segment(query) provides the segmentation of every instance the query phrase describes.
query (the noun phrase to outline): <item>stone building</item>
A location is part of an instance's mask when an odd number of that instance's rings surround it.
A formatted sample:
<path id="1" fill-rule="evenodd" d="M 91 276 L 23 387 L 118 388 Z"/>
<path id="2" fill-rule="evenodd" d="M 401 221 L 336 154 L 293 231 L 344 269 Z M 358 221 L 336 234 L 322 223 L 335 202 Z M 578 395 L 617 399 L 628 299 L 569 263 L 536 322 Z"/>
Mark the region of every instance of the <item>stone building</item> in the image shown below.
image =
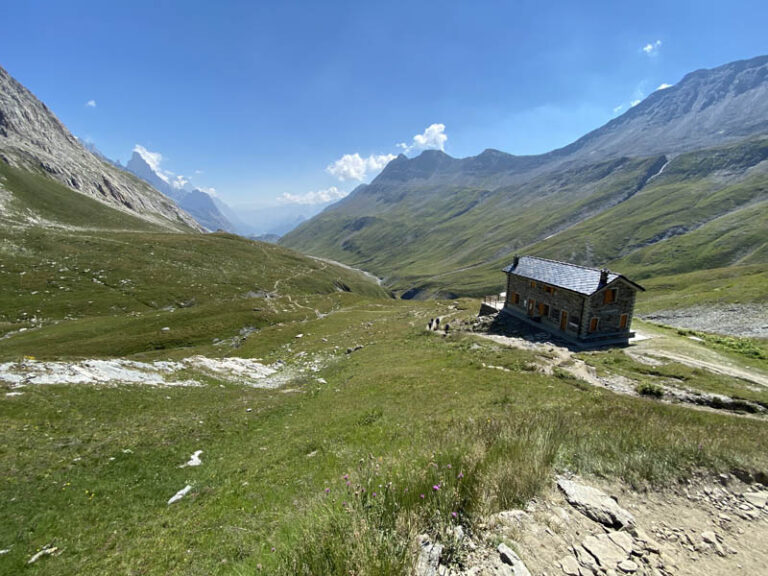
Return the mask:
<path id="1" fill-rule="evenodd" d="M 581 347 L 621 344 L 626 344 L 633 334 L 630 330 L 637 291 L 645 288 L 625 277 L 605 269 L 591 268 L 529 256 L 515 257 L 513 263 L 503 270 L 507 275 L 506 297 L 502 311 L 531 323 Z"/>

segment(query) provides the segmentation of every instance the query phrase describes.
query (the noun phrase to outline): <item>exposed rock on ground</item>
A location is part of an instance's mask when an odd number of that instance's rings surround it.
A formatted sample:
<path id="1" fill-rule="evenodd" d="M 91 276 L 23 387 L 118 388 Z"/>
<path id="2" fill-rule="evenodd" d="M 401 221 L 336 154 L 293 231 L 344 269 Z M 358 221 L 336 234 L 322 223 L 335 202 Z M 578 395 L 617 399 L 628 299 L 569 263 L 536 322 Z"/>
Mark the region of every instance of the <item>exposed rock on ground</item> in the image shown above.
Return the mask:
<path id="1" fill-rule="evenodd" d="M 654 492 L 638 492 L 624 484 L 559 478 L 545 494 L 529 503 L 525 510 L 503 511 L 489 518 L 472 537 L 464 540 L 465 551 L 461 565 L 443 566 L 434 557 L 439 544 L 426 540 L 429 544 L 421 548 L 419 566 L 429 567 L 429 571 L 416 571 L 419 576 L 429 574 L 459 576 L 502 575 L 507 576 L 538 575 L 595 576 L 706 576 L 721 574 L 763 575 L 768 564 L 768 507 L 768 493 L 763 485 L 744 483 L 728 474 L 715 479 L 695 479 L 685 485 Z M 621 507 L 616 504 L 615 495 L 620 495 Z M 611 509 L 611 514 L 603 514 L 603 508 Z"/>
<path id="2" fill-rule="evenodd" d="M 557 478 L 557 485 L 562 490 L 570 504 L 590 518 L 610 528 L 621 529 L 629 529 L 633 527 L 635 522 L 631 514 L 620 507 L 616 501 L 597 489 L 565 478 Z"/>

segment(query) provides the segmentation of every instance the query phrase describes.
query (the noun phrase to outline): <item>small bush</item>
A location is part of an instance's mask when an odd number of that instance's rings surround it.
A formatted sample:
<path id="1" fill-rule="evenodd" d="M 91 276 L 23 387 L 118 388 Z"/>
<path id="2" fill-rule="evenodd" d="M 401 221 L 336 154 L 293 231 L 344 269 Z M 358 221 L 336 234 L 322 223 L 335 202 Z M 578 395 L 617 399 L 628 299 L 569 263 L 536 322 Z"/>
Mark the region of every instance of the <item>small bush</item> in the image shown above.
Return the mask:
<path id="1" fill-rule="evenodd" d="M 664 396 L 664 392 L 662 387 L 651 383 L 643 383 L 638 385 L 636 389 L 639 394 L 645 396 L 660 398 Z"/>

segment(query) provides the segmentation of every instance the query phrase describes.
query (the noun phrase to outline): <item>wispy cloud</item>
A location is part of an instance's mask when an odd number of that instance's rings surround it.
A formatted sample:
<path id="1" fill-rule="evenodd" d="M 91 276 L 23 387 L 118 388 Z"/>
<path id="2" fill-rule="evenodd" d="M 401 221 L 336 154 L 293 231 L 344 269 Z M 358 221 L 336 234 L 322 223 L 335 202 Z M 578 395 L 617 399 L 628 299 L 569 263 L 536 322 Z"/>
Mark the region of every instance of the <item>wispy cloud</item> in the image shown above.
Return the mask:
<path id="1" fill-rule="evenodd" d="M 642 100 L 641 99 L 637 99 L 630 102 L 630 107 L 634 107 L 638 105 Z"/>
<path id="2" fill-rule="evenodd" d="M 172 173 L 164 171 L 161 167 L 161 164 L 163 160 L 163 155 L 158 152 L 153 152 L 140 145 L 137 144 L 132 151 L 135 152 L 145 161 L 156 174 L 165 181 L 169 182 L 168 174 L 172 175 Z"/>
<path id="3" fill-rule="evenodd" d="M 358 152 L 353 154 L 346 154 L 326 167 L 326 172 L 334 176 L 342 181 L 351 180 L 363 181 L 368 177 L 378 173 L 392 160 L 397 157 L 393 154 L 371 155 L 366 158 L 361 157 Z"/>
<path id="4" fill-rule="evenodd" d="M 659 85 L 656 90 L 663 90 L 671 87 L 672 85 L 673 84 L 663 83 Z"/>
<path id="5" fill-rule="evenodd" d="M 312 205 L 327 203 L 342 199 L 348 195 L 348 192 L 340 191 L 335 185 L 323 190 L 312 191 L 299 195 L 285 193 L 278 198 L 279 202 L 287 204 Z"/>
<path id="6" fill-rule="evenodd" d="M 423 133 L 415 135 L 412 140 L 411 144 L 399 143 L 397 146 L 402 149 L 404 153 L 418 152 L 429 149 L 435 149 L 443 151 L 446 142 L 448 138 L 445 132 L 445 125 L 440 123 L 433 123 L 425 129 Z"/>
<path id="7" fill-rule="evenodd" d="M 97 105 L 95 100 L 93 99 L 91 99 L 86 102 L 85 106 L 91 108 L 95 108 Z"/>
<path id="8" fill-rule="evenodd" d="M 620 112 L 624 109 L 624 105 L 622 104 L 619 105 L 613 108 L 613 112 L 614 114 L 618 114 Z"/>
<path id="9" fill-rule="evenodd" d="M 187 179 L 182 175 L 177 175 L 174 180 L 171 183 L 174 189 L 181 189 L 185 188 L 186 185 L 189 184 L 189 180 Z"/>
<path id="10" fill-rule="evenodd" d="M 654 43 L 649 43 L 642 47 L 642 52 L 650 56 L 654 56 L 658 54 L 660 49 L 662 45 L 662 41 L 657 39 Z"/>

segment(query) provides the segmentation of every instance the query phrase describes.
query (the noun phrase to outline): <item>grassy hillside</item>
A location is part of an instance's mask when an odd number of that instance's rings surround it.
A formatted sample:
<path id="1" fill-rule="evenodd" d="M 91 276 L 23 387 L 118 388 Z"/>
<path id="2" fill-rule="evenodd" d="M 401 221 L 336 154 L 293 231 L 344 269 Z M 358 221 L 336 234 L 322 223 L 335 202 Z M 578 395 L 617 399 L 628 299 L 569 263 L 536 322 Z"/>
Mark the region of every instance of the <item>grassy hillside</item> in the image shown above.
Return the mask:
<path id="1" fill-rule="evenodd" d="M 446 323 L 470 322 L 477 312 L 477 301 L 398 301 L 362 274 L 272 246 L 229 235 L 171 234 L 135 226 L 131 217 L 88 203 L 86 218 L 79 200 L 55 188 L 42 192 L 30 184 L 24 204 L 58 223 L 46 228 L 23 221 L 18 212 L 2 212 L 12 222 L 0 231 L 0 365 L 23 368 L 41 360 L 118 358 L 137 362 L 182 360 L 193 357 L 257 359 L 279 371 L 281 386 L 273 389 L 253 388 L 238 375 L 186 370 L 199 386 L 171 387 L 106 382 L 100 385 L 0 384 L 0 518 L 0 574 L 63 574 L 410 574 L 413 536 L 425 531 L 449 543 L 448 531 L 459 523 L 471 533 L 490 512 L 520 506 L 545 488 L 554 474 L 565 470 L 622 479 L 637 485 L 662 486 L 697 473 L 735 470 L 765 473 L 768 429 L 764 420 L 698 411 L 594 388 L 564 371 L 540 369 L 553 358 L 548 348 L 516 350 L 454 330 L 448 337 L 423 330 L 429 319 L 440 315 Z M 674 364 L 652 370 L 617 351 L 584 355 L 583 361 L 603 373 L 614 371 L 652 387 L 673 379 L 695 391 L 717 391 L 751 402 L 768 403 L 768 396 L 739 379 Z M 745 358 L 750 370 L 764 370 L 765 347 L 751 341 L 692 340 L 673 331 L 658 331 L 671 350 L 694 348 L 703 357 Z M 2 184 L 21 206 L 19 189 L 33 180 L 8 174 Z M 57 547 L 57 553 L 26 564 L 44 545 Z M 181 467 L 197 449 L 203 451 L 200 467 Z M 168 499 L 189 484 L 190 492 L 171 506 Z M 755 287 L 762 280 L 760 265 L 751 265 Z"/>
<path id="2" fill-rule="evenodd" d="M 339 225 L 342 216 L 330 210 L 286 238 L 286 243 L 320 253 L 326 250 L 337 259 L 352 262 L 383 276 L 396 289 L 425 294 L 476 295 L 498 292 L 503 284 L 502 268 L 516 251 L 597 266 L 607 265 L 642 281 L 661 276 L 668 278 L 704 270 L 730 270 L 731 277 L 763 278 L 768 268 L 768 250 L 764 231 L 768 228 L 768 139 L 756 139 L 731 146 L 681 155 L 664 164 L 659 158 L 642 161 L 618 161 L 541 178 L 515 188 L 491 192 L 455 192 L 411 210 L 407 201 L 377 213 L 376 217 L 355 216 L 351 224 Z M 721 272 L 710 276 L 698 295 L 706 301 L 727 301 L 729 295 L 713 291 L 712 277 L 725 279 Z M 751 295 L 751 301 L 765 301 L 765 284 L 758 283 L 741 293 Z M 359 210 L 370 209 L 370 199 L 360 202 Z M 456 209 L 452 218 L 445 217 L 451 205 Z M 309 239 L 316 232 L 321 236 L 312 244 Z M 657 292 L 642 296 L 656 298 Z M 356 204 L 354 198 L 344 205 Z"/>
<path id="3" fill-rule="evenodd" d="M 162 228 L 127 212 L 120 211 L 85 195 L 77 193 L 42 174 L 16 169 L 0 161 L 0 221 L 5 226 L 12 226 L 18 224 L 42 224 L 46 226 L 106 229 L 153 230 L 159 231 L 168 228 Z M 179 231 L 190 231 L 187 227 L 180 223 Z"/>
<path id="4" fill-rule="evenodd" d="M 122 355 L 147 350 L 164 349 L 210 341 L 220 333 L 230 336 L 243 328 L 244 313 L 255 327 L 270 322 L 273 305 L 255 305 L 254 301 L 288 296 L 296 300 L 282 305 L 299 309 L 303 297 L 352 293 L 361 296 L 386 297 L 386 292 L 360 273 L 308 258 L 286 249 L 225 234 L 169 233 L 143 220 L 76 193 L 44 177 L 0 165 L 0 221 L 0 334 L 28 330 L 0 344 L 0 357 L 12 359 L 25 355 L 54 356 L 78 350 L 81 355 Z M 80 349 L 71 346 L 73 338 L 81 344 Z M 44 336 L 39 334 L 42 327 L 50 328 Z M 161 334 L 162 327 L 173 329 Z"/>
<path id="5" fill-rule="evenodd" d="M 409 289 L 429 278 L 512 254 L 519 249 L 619 202 L 635 193 L 664 163 L 663 157 L 637 161 L 624 159 L 541 177 L 523 185 L 490 191 L 461 188 L 416 189 L 396 198 L 378 202 L 376 187 L 329 209 L 281 239 L 281 243 L 311 254 L 324 255 L 368 270 L 386 279 L 387 283 L 397 289 Z M 461 293 L 462 287 L 443 284 L 445 291 Z"/>
<path id="6" fill-rule="evenodd" d="M 6 479 L 0 486 L 0 545 L 11 552 L 0 557 L 0 573 L 17 573 L 33 552 L 50 543 L 64 552 L 24 568 L 30 574 L 142 572 L 148 574 L 408 574 L 411 566 L 410 538 L 425 530 L 447 540 L 446 530 L 458 523 L 469 529 L 487 513 L 524 504 L 562 470 L 624 479 L 637 484 L 663 485 L 699 470 L 768 470 L 766 422 L 691 410 L 591 388 L 567 375 L 547 376 L 532 368 L 542 358 L 538 352 L 508 349 L 468 336 L 440 337 L 422 329 L 430 316 L 471 317 L 477 303 L 408 302 L 337 295 L 322 317 L 303 309 L 277 309 L 260 330 L 234 350 L 218 348 L 218 352 L 283 362 L 297 371 L 284 390 L 259 390 L 212 378 L 199 388 L 28 386 L 21 397 L 0 397 L 0 462 Z M 653 381 L 646 366 L 609 354 L 587 358 L 597 366 Z M 84 320 L 54 345 L 62 356 L 80 356 L 89 342 L 80 331 L 90 320 Z M 702 372 L 671 367 L 656 370 L 660 378 L 690 379 L 691 385 L 709 386 Z M 213 346 L 202 342 L 163 352 L 160 358 L 213 352 Z M 203 450 L 201 467 L 179 468 L 195 450 Z M 169 506 L 166 500 L 188 483 L 193 489 L 182 501 Z M 101 354 L 132 352 L 103 341 Z M 320 358 L 320 371 L 306 370 L 308 359 Z M 42 328 L 39 341 L 63 327 Z M 350 355 L 343 350 L 354 345 L 365 346 Z M 240 310 L 241 322 L 250 322 L 247 310 Z M 120 319 L 113 328 L 122 332 L 125 326 Z M 737 381 L 711 383 L 734 387 Z M 38 340 L 25 340 L 33 351 Z"/>

